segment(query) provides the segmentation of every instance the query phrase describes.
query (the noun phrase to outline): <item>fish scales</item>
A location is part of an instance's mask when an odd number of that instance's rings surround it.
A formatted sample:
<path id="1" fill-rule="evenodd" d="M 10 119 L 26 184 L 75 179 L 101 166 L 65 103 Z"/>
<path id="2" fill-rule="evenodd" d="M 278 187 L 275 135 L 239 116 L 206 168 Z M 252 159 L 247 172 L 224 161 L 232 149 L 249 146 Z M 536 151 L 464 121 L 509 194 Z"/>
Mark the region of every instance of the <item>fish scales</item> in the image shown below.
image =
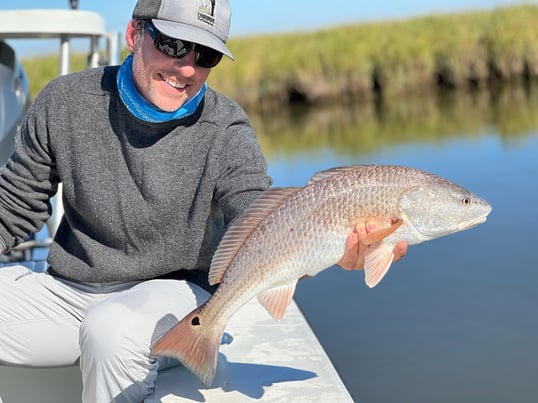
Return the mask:
<path id="1" fill-rule="evenodd" d="M 220 283 L 218 289 L 208 301 L 191 313 L 155 343 L 151 353 L 176 357 L 207 385 L 211 384 L 215 372 L 219 341 L 228 320 L 240 307 L 256 296 L 272 316 L 280 319 L 292 298 L 297 280 L 306 275 L 313 276 L 338 262 L 343 255 L 348 234 L 359 224 L 375 223 L 378 228 L 364 237 L 363 242 L 370 244 L 365 261 L 365 281 L 371 287 L 375 286 L 387 272 L 392 262 L 394 245 L 400 240 L 405 240 L 410 245 L 469 228 L 485 221 L 492 208 L 487 202 L 461 187 L 441 177 L 412 168 L 393 166 L 368 165 L 337 168 L 317 173 L 304 188 L 277 188 L 268 190 L 231 224 L 219 246 L 212 261 L 209 280 L 213 284 Z"/>
<path id="2" fill-rule="evenodd" d="M 266 288 L 268 283 L 272 287 L 284 285 L 306 274 L 313 275 L 337 261 L 342 254 L 345 246 L 342 242 L 352 227 L 343 215 L 333 214 L 333 209 L 327 209 L 325 197 L 317 197 L 317 206 L 310 204 L 312 209 L 303 208 L 312 201 L 310 192 L 300 192 L 289 199 L 264 220 L 249 236 L 238 253 L 232 260 L 219 288 L 213 297 L 215 301 L 211 307 L 227 306 L 229 311 L 234 311 Z M 218 291 L 237 284 L 241 284 L 239 292 L 233 295 Z M 218 320 L 217 316 L 225 316 L 217 308 L 213 315 L 209 314 L 212 320 Z M 267 249 L 267 244 L 271 244 L 271 249 Z M 241 271 L 241 266 L 249 269 Z M 301 249 L 309 252 L 300 253 Z M 332 228 L 331 235 L 327 235 Z M 304 234 L 311 234 L 307 238 Z"/>

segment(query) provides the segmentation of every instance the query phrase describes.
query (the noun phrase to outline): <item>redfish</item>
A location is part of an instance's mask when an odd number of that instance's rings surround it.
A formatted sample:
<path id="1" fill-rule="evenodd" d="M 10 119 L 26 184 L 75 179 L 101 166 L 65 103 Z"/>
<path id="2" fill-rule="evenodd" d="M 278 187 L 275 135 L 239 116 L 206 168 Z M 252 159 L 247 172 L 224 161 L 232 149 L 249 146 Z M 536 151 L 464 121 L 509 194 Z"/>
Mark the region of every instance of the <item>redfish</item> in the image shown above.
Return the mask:
<path id="1" fill-rule="evenodd" d="M 398 166 L 362 165 L 337 168 L 317 173 L 305 187 L 273 188 L 265 192 L 256 200 L 234 221 L 226 232 L 212 260 L 209 276 L 210 284 L 219 284 L 218 289 L 208 301 L 190 313 L 156 342 L 152 349 L 152 354 L 176 357 L 208 387 L 213 382 L 217 362 L 219 342 L 229 318 L 241 307 L 255 296 L 275 319 L 281 319 L 292 298 L 299 278 L 314 275 L 338 262 L 343 256 L 347 237 L 356 226 L 374 222 L 378 230 L 369 234 L 361 241 L 370 245 L 366 253 L 364 270 L 366 284 L 372 288 L 384 277 L 392 263 L 394 246 L 401 239 L 412 245 L 470 228 L 484 222 L 492 209 L 486 201 L 461 187 L 441 177 L 412 168 Z"/>

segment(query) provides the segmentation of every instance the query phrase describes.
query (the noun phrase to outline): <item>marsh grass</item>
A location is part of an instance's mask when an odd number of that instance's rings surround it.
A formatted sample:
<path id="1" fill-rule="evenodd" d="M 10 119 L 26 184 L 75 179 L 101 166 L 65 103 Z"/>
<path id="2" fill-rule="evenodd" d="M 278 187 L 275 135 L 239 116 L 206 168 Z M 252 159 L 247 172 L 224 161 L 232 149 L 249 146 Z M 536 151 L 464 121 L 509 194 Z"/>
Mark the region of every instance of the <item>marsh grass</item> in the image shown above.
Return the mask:
<path id="1" fill-rule="evenodd" d="M 246 105 L 262 106 L 275 102 L 279 104 L 301 100 L 311 103 L 327 100 L 355 98 L 371 98 L 377 94 L 394 95 L 420 91 L 433 85 L 451 87 L 481 86 L 492 82 L 535 78 L 538 74 L 538 7 L 529 4 L 515 7 L 500 8 L 492 11 L 428 16 L 404 20 L 342 26 L 314 32 L 237 38 L 229 43 L 236 58 L 236 63 L 223 63 L 210 79 L 212 85 Z"/>
<path id="2" fill-rule="evenodd" d="M 32 57 L 22 59 L 21 62 L 27 75 L 29 81 L 31 98 L 34 98 L 49 81 L 59 75 L 60 66 L 59 56 L 55 55 L 47 55 L 45 56 Z M 73 54 L 70 59 L 70 71 L 79 71 L 85 69 L 87 65 L 86 61 L 87 59 L 86 55 L 80 54 Z"/>
<path id="3" fill-rule="evenodd" d="M 279 107 L 293 103 L 313 104 L 337 100 L 370 99 L 379 95 L 406 94 L 435 86 L 454 87 L 480 86 L 495 82 L 536 78 L 538 74 L 538 6 L 522 5 L 487 11 L 440 15 L 432 15 L 411 19 L 340 26 L 311 32 L 301 32 L 232 38 L 228 45 L 235 57 L 235 63 L 225 59 L 212 73 L 209 80 L 211 86 L 235 99 L 247 109 L 262 109 Z M 31 84 L 33 96 L 57 73 L 58 60 L 52 57 L 22 60 Z M 72 58 L 72 71 L 85 67 L 85 56 L 77 55 Z"/>

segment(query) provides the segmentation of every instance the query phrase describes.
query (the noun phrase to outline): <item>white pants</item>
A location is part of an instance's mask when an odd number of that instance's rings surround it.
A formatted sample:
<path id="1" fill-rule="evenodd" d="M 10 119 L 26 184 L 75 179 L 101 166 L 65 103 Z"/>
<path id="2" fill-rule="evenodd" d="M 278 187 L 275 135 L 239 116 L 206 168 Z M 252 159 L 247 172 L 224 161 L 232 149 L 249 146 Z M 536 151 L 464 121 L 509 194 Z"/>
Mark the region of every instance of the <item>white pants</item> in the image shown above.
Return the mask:
<path id="1" fill-rule="evenodd" d="M 118 402 L 133 403 L 151 400 L 158 370 L 178 364 L 176 360 L 164 358 L 155 359 L 149 355 L 150 346 L 182 317 L 209 298 L 210 294 L 196 285 L 181 280 L 154 280 L 142 282 L 90 284 L 80 284 L 58 279 L 46 273 L 35 273 L 22 266 L 0 268 L 0 365 L 38 367 L 52 367 L 75 365 L 79 359 L 83 386 L 82 401 L 89 403 L 103 403 Z"/>

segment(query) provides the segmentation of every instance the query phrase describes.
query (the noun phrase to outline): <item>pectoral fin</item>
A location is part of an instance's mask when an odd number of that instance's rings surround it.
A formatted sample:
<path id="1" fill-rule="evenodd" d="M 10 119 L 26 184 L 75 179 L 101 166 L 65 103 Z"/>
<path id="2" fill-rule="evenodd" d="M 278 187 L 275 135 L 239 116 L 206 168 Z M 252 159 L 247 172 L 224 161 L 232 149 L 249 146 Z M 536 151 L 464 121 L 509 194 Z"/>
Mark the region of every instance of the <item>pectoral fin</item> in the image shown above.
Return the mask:
<path id="1" fill-rule="evenodd" d="M 365 273 L 365 283 L 371 288 L 378 284 L 388 271 L 394 258 L 394 254 L 393 251 L 394 245 L 391 245 L 380 243 L 370 246 L 366 253 L 364 269 Z"/>
<path id="2" fill-rule="evenodd" d="M 284 315 L 286 309 L 293 297 L 297 282 L 296 282 L 283 286 L 267 290 L 257 296 L 259 301 L 274 319 L 280 320 Z"/>
<path id="3" fill-rule="evenodd" d="M 363 236 L 360 237 L 360 240 L 367 245 L 371 245 L 381 241 L 389 235 L 393 233 L 404 221 L 400 218 L 392 220 L 390 226 L 384 228 L 382 227 L 375 231 L 369 232 Z"/>

